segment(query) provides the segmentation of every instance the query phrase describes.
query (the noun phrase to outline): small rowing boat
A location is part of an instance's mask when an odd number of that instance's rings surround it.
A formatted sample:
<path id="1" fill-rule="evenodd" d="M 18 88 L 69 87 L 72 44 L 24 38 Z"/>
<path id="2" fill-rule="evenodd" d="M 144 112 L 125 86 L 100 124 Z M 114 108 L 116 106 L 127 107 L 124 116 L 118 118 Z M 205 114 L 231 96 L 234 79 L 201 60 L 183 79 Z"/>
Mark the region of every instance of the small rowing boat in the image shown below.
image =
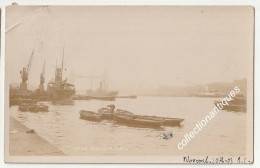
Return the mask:
<path id="1" fill-rule="evenodd" d="M 80 113 L 80 118 L 83 119 L 93 121 L 100 121 L 101 120 L 99 115 L 96 113 L 92 111 L 88 111 L 82 110 L 78 113 Z"/>
<path id="2" fill-rule="evenodd" d="M 115 107 L 115 105 L 111 104 L 106 106 L 109 108 L 102 108 L 98 110 L 98 113 L 101 119 L 108 120 L 113 120 L 114 116 L 113 118 L 113 114 Z"/>
<path id="3" fill-rule="evenodd" d="M 163 120 L 163 124 L 161 125 L 166 126 L 180 126 L 181 122 L 185 120 L 184 119 L 178 118 L 174 118 L 162 117 L 154 116 L 138 115 L 139 118 L 151 119 L 158 120 Z"/>
<path id="4" fill-rule="evenodd" d="M 185 121 L 183 120 L 185 119 L 177 118 L 161 117 L 155 116 L 139 115 L 135 115 L 132 113 L 128 111 L 119 109 L 117 111 L 116 109 L 116 114 L 126 115 L 130 116 L 134 116 L 134 117 L 139 119 L 139 120 L 141 119 L 150 120 L 148 121 L 153 120 L 161 122 L 162 120 L 162 125 L 160 126 L 180 126 L 181 122 Z"/>
<path id="5" fill-rule="evenodd" d="M 42 112 L 46 112 L 50 111 L 47 109 L 50 108 L 46 105 L 41 104 L 39 105 L 35 104 L 33 105 L 23 104 L 19 106 L 18 110 L 22 112 L 35 112 L 33 113 Z"/>
<path id="6" fill-rule="evenodd" d="M 139 117 L 131 113 L 131 112 L 120 110 L 119 111 L 117 110 L 114 114 L 114 119 L 119 123 L 131 126 L 136 126 L 153 127 L 159 127 L 163 124 L 163 120 L 162 119 L 158 119 L 146 118 Z"/>
<path id="7" fill-rule="evenodd" d="M 111 109 L 106 108 L 102 108 L 98 110 L 98 113 L 101 119 L 108 120 L 113 120 L 113 111 L 109 110 Z"/>

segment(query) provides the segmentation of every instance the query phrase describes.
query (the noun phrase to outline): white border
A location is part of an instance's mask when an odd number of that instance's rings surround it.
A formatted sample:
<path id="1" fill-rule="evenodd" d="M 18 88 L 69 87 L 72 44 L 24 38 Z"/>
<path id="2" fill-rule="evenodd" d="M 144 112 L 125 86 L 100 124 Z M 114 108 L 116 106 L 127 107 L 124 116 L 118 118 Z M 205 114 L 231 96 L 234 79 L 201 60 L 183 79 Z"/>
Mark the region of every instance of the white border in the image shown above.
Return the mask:
<path id="1" fill-rule="evenodd" d="M 0 0 L 0 6 L 2 11 L 2 15 L 1 19 L 2 23 L 1 28 L 1 41 L 0 84 L 0 167 L 6 167 L 10 168 L 19 167 L 25 168 L 44 167 L 83 167 L 105 167 L 103 166 L 112 167 L 163 167 L 161 166 L 170 167 L 187 167 L 191 166 L 196 167 L 209 167 L 214 166 L 227 167 L 260 167 L 260 123 L 257 121 L 260 121 L 259 114 L 260 111 L 259 106 L 259 100 L 260 92 L 258 88 L 260 85 L 260 62 L 259 57 L 260 43 L 260 33 L 259 35 L 260 27 L 260 0 L 20 0 L 14 1 L 21 5 L 249 5 L 255 7 L 255 114 L 254 119 L 255 123 L 254 130 L 254 165 L 204 165 L 172 164 L 131 164 L 126 165 L 118 164 L 119 165 L 111 164 L 69 164 L 8 164 L 4 163 L 4 83 L 5 65 L 3 64 L 5 61 L 4 53 L 5 51 L 5 45 L 4 41 L 5 35 L 5 9 L 4 9 L 6 5 L 10 5 L 13 1 L 9 0 Z"/>

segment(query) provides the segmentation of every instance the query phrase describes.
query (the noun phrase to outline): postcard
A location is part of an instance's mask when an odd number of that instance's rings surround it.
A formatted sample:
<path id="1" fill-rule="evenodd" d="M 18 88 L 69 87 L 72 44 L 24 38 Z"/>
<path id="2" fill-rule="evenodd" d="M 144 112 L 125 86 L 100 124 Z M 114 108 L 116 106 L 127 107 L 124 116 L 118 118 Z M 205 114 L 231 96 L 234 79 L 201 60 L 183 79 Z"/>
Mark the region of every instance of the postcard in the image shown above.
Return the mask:
<path id="1" fill-rule="evenodd" d="M 254 117 L 254 8 L 250 6 L 27 6 L 14 5 L 6 7 L 5 50 L 5 162 L 20 163 L 163 163 L 206 164 L 250 164 L 254 162 L 254 145 L 253 141 Z"/>

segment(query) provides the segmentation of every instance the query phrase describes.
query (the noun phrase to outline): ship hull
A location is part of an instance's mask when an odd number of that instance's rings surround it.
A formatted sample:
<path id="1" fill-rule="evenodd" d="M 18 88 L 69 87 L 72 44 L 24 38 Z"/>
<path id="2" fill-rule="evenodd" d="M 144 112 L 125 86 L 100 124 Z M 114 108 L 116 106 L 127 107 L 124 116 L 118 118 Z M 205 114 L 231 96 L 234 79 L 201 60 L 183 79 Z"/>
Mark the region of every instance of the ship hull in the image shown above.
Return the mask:
<path id="1" fill-rule="evenodd" d="M 87 96 L 91 98 L 92 99 L 107 101 L 115 101 L 115 99 L 118 93 L 117 91 L 98 91 L 88 90 L 87 92 Z"/>
<path id="2" fill-rule="evenodd" d="M 75 90 L 52 90 L 54 91 L 49 91 L 48 94 L 48 98 L 53 104 L 58 105 L 73 105 L 74 103 L 73 97 L 75 94 Z"/>
<path id="3" fill-rule="evenodd" d="M 102 97 L 100 98 L 105 97 L 116 97 L 118 93 L 117 91 L 108 91 L 110 92 L 103 91 L 97 92 L 99 91 L 88 90 L 87 92 L 87 96 L 92 97 Z"/>

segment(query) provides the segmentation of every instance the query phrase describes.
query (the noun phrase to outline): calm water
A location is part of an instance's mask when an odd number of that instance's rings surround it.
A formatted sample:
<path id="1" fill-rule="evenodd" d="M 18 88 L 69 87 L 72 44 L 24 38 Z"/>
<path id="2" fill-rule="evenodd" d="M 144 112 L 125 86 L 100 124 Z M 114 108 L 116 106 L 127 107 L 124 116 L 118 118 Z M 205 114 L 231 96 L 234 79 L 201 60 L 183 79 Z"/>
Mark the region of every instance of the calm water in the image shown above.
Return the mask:
<path id="1" fill-rule="evenodd" d="M 239 113 L 222 111 L 218 113 L 198 135 L 193 139 L 188 144 L 183 150 L 178 150 L 177 145 L 183 138 L 184 134 L 188 133 L 195 127 L 196 123 L 202 120 L 214 107 L 213 103 L 216 98 L 178 97 L 139 97 L 136 99 L 118 99 L 112 102 L 95 100 L 84 101 L 82 100 L 75 101 L 75 106 L 54 106 L 49 103 L 45 102 L 49 107 L 49 112 L 45 113 L 41 113 L 19 112 L 17 105 L 10 108 L 11 115 L 31 129 L 34 129 L 38 134 L 68 155 L 204 155 L 241 156 L 245 154 L 246 146 L 246 113 Z M 146 128 L 136 128 L 119 125 L 111 121 L 103 121 L 99 123 L 83 120 L 79 118 L 79 111 L 83 109 L 95 111 L 101 107 L 105 107 L 109 104 L 115 104 L 116 108 L 125 109 L 137 114 L 143 114 L 170 117 L 176 117 L 185 119 L 181 127 L 165 127 L 159 130 Z M 173 138 L 167 140 L 163 139 L 163 133 L 173 132 Z"/>

